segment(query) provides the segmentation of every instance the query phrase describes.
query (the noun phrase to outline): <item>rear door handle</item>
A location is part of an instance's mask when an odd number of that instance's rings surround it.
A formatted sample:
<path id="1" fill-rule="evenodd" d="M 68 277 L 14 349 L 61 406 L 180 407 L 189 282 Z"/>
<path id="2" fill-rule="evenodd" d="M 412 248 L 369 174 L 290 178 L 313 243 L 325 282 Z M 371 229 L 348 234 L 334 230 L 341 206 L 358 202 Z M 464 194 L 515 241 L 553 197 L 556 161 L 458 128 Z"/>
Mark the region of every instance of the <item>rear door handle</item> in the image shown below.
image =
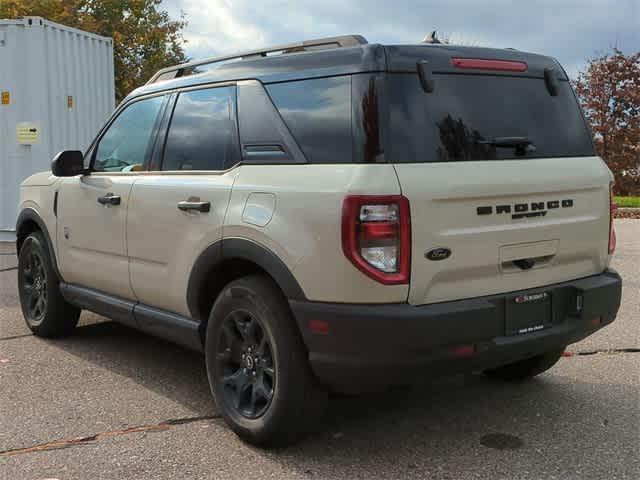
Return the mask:
<path id="1" fill-rule="evenodd" d="M 207 201 L 192 201 L 182 201 L 177 204 L 178 208 L 182 211 L 198 211 L 204 213 L 209 212 L 211 207 L 211 203 Z"/>
<path id="2" fill-rule="evenodd" d="M 121 197 L 112 193 L 108 193 L 104 196 L 100 197 L 98 197 L 97 201 L 102 205 L 111 205 L 116 206 L 121 204 Z"/>

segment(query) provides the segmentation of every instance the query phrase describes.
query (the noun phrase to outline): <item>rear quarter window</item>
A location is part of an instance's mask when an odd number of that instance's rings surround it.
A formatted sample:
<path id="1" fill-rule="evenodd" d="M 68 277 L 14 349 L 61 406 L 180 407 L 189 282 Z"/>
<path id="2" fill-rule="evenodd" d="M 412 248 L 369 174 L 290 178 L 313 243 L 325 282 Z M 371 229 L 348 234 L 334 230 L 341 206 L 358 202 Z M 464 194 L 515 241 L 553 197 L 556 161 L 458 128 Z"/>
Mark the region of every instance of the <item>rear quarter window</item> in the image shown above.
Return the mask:
<path id="1" fill-rule="evenodd" d="M 541 78 L 461 74 L 434 74 L 434 92 L 426 93 L 422 88 L 417 74 L 390 74 L 388 80 L 388 94 L 390 98 L 388 160 L 399 163 L 467 161 L 540 158 L 594 155 L 592 139 L 569 83 L 560 80 L 558 96 L 551 96 Z M 491 145 L 492 138 L 527 137 L 536 149 L 529 149 L 524 153 L 515 148 Z"/>
<path id="2" fill-rule="evenodd" d="M 351 129 L 351 77 L 346 76 L 320 79 L 314 79 L 266 85 L 268 93 L 283 119 L 310 163 L 326 164 L 337 163 L 350 163 L 353 159 Z"/>

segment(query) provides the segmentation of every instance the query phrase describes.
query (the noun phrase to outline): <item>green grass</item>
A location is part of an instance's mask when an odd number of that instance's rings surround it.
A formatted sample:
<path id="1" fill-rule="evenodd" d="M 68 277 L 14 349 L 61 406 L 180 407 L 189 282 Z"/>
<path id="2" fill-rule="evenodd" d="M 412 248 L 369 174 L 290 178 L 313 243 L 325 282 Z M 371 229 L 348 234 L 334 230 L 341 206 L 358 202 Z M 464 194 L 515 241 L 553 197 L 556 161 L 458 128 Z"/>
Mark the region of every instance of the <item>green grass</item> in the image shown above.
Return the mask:
<path id="1" fill-rule="evenodd" d="M 613 200 L 617 203 L 619 207 L 626 208 L 640 208 L 640 197 L 636 196 L 629 196 L 625 197 L 615 196 Z"/>

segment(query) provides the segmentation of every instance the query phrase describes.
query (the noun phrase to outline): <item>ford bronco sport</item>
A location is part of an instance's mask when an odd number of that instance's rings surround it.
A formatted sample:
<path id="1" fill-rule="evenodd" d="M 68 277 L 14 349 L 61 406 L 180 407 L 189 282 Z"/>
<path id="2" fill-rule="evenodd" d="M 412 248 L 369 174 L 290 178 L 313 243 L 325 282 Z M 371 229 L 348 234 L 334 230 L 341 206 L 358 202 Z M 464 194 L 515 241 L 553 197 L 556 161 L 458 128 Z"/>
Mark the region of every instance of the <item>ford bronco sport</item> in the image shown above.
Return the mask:
<path id="1" fill-rule="evenodd" d="M 213 395 L 227 423 L 244 440 L 262 446 L 286 445 L 299 439 L 318 423 L 329 392 L 356 393 L 413 383 L 433 374 L 480 371 L 498 379 L 516 380 L 534 376 L 554 366 L 566 346 L 613 322 L 620 304 L 621 278 L 608 266 L 615 246 L 610 189 L 612 174 L 595 152 L 589 131 L 563 68 L 552 58 L 518 51 L 441 45 L 370 45 L 360 36 L 347 36 L 287 45 L 165 68 L 125 99 L 85 153 L 65 150 L 52 161 L 52 173 L 36 174 L 23 182 L 17 232 L 19 292 L 26 323 L 37 336 L 50 337 L 66 334 L 75 327 L 82 308 L 203 352 Z"/>

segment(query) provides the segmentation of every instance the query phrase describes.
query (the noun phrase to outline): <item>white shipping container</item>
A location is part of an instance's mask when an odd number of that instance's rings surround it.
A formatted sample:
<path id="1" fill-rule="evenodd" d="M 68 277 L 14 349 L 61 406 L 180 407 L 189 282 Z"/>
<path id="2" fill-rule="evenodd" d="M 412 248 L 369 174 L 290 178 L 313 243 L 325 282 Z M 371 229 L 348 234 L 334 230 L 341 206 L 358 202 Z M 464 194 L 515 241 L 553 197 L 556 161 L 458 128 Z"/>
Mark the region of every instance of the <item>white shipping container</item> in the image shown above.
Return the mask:
<path id="1" fill-rule="evenodd" d="M 85 32 L 48 21 L 40 17 L 27 17 L 19 20 L 0 20 L 0 240 L 11 238 L 14 234 L 20 183 L 33 173 L 50 169 L 51 158 L 59 151 L 73 149 L 85 151 L 94 136 L 114 109 L 115 101 L 112 39 Z"/>

